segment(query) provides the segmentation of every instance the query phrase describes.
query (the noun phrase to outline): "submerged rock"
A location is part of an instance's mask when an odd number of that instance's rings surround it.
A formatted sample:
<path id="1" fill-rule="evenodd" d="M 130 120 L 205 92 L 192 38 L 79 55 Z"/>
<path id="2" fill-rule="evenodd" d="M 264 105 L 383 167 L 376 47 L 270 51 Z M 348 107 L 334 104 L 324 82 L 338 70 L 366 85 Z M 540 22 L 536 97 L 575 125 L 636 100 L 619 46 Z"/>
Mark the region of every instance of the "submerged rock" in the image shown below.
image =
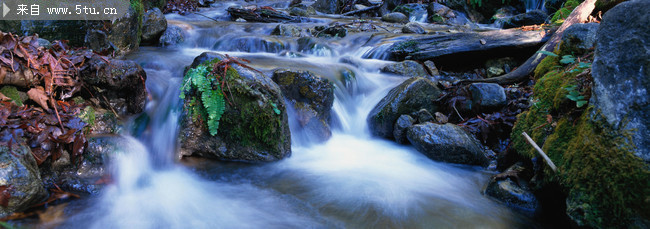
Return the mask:
<path id="1" fill-rule="evenodd" d="M 176 45 L 183 42 L 185 38 L 186 35 L 184 30 L 180 27 L 176 25 L 168 25 L 167 29 L 164 32 L 160 37 L 159 42 L 160 46 L 169 46 Z"/>
<path id="2" fill-rule="evenodd" d="M 419 21 L 424 22 L 427 18 L 428 13 L 427 12 L 427 5 L 423 4 L 415 3 L 408 3 L 410 4 L 405 4 L 397 6 L 393 11 L 398 12 L 403 14 L 407 17 L 409 21 Z"/>
<path id="3" fill-rule="evenodd" d="M 162 13 L 159 8 L 152 8 L 147 11 L 144 15 L 142 25 L 142 43 L 158 43 L 160 36 L 164 33 L 167 28 L 167 21 L 165 17 Z"/>
<path id="4" fill-rule="evenodd" d="M 275 28 L 271 33 L 271 35 L 281 36 L 294 37 L 300 37 L 302 32 L 301 28 L 295 25 L 287 24 L 280 24 L 275 27 Z"/>
<path id="5" fill-rule="evenodd" d="M 289 100 L 295 111 L 297 120 L 302 130 L 311 137 L 320 142 L 328 140 L 331 136 L 330 124 L 331 118 L 331 110 L 334 99 L 334 86 L 329 80 L 316 76 L 312 73 L 307 71 L 292 71 L 288 69 L 279 69 L 274 71 L 273 75 L 273 79 L 280 87 L 285 98 Z"/>
<path id="6" fill-rule="evenodd" d="M 606 13 L 597 33 L 595 57 L 593 64 L 592 73 L 594 84 L 590 103 L 596 106 L 594 110 L 604 115 L 608 123 L 622 131 L 630 131 L 634 147 L 632 151 L 650 165 L 650 111 L 650 63 L 650 30 L 648 30 L 650 6 L 647 1 L 630 1 L 620 4 Z"/>
<path id="7" fill-rule="evenodd" d="M 402 13 L 397 12 L 393 12 L 382 16 L 381 19 L 383 21 L 393 23 L 405 23 L 409 22 L 409 18 L 405 15 Z"/>
<path id="8" fill-rule="evenodd" d="M 185 100 L 184 113 L 179 136 L 180 154 L 205 157 L 229 161 L 264 162 L 276 161 L 289 156 L 291 152 L 291 137 L 285 103 L 279 86 L 264 74 L 233 64 L 229 66 L 236 71 L 230 71 L 226 77 L 227 90 L 225 92 L 228 98 L 225 104 L 225 110 L 219 122 L 218 133 L 214 136 L 210 135 L 205 123 L 197 121 L 197 115 L 188 115 L 193 108 L 189 97 Z M 194 68 L 207 61 L 211 61 L 216 58 L 223 59 L 225 56 L 212 52 L 206 52 L 195 58 L 190 68 Z"/>
<path id="9" fill-rule="evenodd" d="M 403 27 L 402 28 L 402 32 L 405 33 L 423 34 L 427 33 L 426 32 L 422 26 L 417 22 L 409 22 Z"/>
<path id="10" fill-rule="evenodd" d="M 519 164 L 515 164 L 502 173 L 491 177 L 484 192 L 487 195 L 495 198 L 505 203 L 510 206 L 527 211 L 534 212 L 539 206 L 539 202 L 533 193 L 527 186 L 526 180 L 531 176 L 525 177 L 529 174 L 524 174 L 525 168 Z"/>
<path id="11" fill-rule="evenodd" d="M 15 212 L 19 212 L 25 210 L 33 205 L 42 201 L 47 197 L 47 193 L 43 186 L 37 164 L 29 147 L 23 143 L 18 144 L 13 140 L 8 141 L 14 141 L 11 147 L 7 146 L 0 146 L 0 192 L 3 196 L 2 199 L 6 201 L 6 206 L 0 206 L 0 217 L 5 217 Z"/>
<path id="12" fill-rule="evenodd" d="M 444 124 L 427 123 L 414 125 L 407 130 L 407 139 L 417 150 L 433 160 L 452 163 L 472 165 L 479 165 L 484 166 L 488 164 L 489 160 L 486 155 L 479 142 L 462 128 L 452 124 Z"/>
<path id="13" fill-rule="evenodd" d="M 367 120 L 371 133 L 374 135 L 386 138 L 393 138 L 393 128 L 396 121 L 401 115 L 416 112 L 423 108 L 433 112 L 437 111 L 437 105 L 435 105 L 435 101 L 442 93 L 433 81 L 420 77 L 412 77 L 396 87 L 390 90 L 386 96 L 372 109 L 368 116 Z"/>
<path id="14" fill-rule="evenodd" d="M 380 70 L 385 73 L 390 73 L 403 76 L 412 77 L 424 77 L 429 75 L 423 65 L 413 60 L 406 60 L 401 62 L 389 64 L 384 67 Z"/>

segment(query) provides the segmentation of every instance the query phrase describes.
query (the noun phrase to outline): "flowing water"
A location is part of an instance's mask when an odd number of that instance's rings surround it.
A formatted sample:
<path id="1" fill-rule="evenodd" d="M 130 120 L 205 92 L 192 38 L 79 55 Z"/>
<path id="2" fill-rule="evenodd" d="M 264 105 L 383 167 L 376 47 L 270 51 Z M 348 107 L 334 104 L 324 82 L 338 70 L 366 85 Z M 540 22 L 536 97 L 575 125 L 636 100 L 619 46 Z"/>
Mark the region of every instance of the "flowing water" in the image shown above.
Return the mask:
<path id="1" fill-rule="evenodd" d="M 370 136 L 365 119 L 370 110 L 388 91 L 405 79 L 379 73 L 378 68 L 389 62 L 363 58 L 372 47 L 381 45 L 370 41 L 371 34 L 352 34 L 342 39 L 322 41 L 329 48 L 304 50 L 301 55 L 295 55 L 299 48 L 295 38 L 280 38 L 267 36 L 276 25 L 225 21 L 215 22 L 196 15 L 183 16 L 167 15 L 170 23 L 184 25 L 189 35 L 180 47 L 144 47 L 129 58 L 141 64 L 147 72 L 147 86 L 153 99 L 147 106 L 149 121 L 144 131 L 123 138 L 113 160 L 115 184 L 108 185 L 99 196 L 78 202 L 69 212 L 72 216 L 61 226 L 72 228 L 508 228 L 533 227 L 530 220 L 480 193 L 490 174 L 477 167 L 468 167 L 434 162 L 412 148 Z M 287 67 L 312 71 L 335 82 L 337 86 L 333 111 L 334 127 L 332 138 L 324 143 L 312 142 L 308 132 L 302 131 L 292 125 L 292 156 L 276 163 L 260 164 L 227 163 L 193 159 L 177 163 L 175 157 L 181 102 L 178 97 L 183 68 L 191 63 L 194 57 L 205 51 L 215 51 L 252 60 L 252 66 L 268 73 L 274 68 Z M 202 14 L 224 20 L 226 7 L 235 3 L 218 3 L 209 10 L 203 10 Z M 267 38 L 281 44 L 271 48 L 256 44 Z M 324 18 L 300 25 L 306 27 L 326 23 L 333 19 Z M 273 7 L 286 7 L 286 3 L 280 2 Z"/>

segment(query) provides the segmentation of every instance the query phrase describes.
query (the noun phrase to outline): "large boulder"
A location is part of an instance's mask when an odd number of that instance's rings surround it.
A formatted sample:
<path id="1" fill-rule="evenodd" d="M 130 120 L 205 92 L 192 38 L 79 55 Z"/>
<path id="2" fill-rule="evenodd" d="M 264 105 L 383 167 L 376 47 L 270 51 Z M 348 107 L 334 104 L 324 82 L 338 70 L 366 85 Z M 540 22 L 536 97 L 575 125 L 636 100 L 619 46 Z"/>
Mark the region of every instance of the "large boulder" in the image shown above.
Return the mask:
<path id="1" fill-rule="evenodd" d="M 164 33 L 167 28 L 167 21 L 165 17 L 161 11 L 157 8 L 152 8 L 147 11 L 143 17 L 142 34 L 142 43 L 158 43 L 160 36 Z"/>
<path id="2" fill-rule="evenodd" d="M 414 125 L 408 129 L 406 135 L 408 140 L 417 150 L 433 160 L 452 163 L 472 165 L 479 165 L 484 166 L 488 164 L 489 160 L 477 139 L 460 127 L 452 124 L 444 124 L 427 123 Z"/>
<path id="3" fill-rule="evenodd" d="M 402 76 L 413 77 L 424 77 L 429 75 L 423 65 L 415 61 L 411 60 L 406 60 L 401 62 L 388 64 L 381 69 L 381 72 L 394 74 Z"/>
<path id="4" fill-rule="evenodd" d="M 647 27 L 650 23 L 650 5 L 647 1 L 637 0 L 622 3 L 612 9 L 605 14 L 597 32 L 595 58 L 593 63 L 592 74 L 594 81 L 590 103 L 594 105 L 596 111 L 605 116 L 607 122 L 614 127 L 624 131 L 629 131 L 634 146 L 633 151 L 638 156 L 650 164 L 650 111 L 650 71 L 650 31 Z"/>
<path id="5" fill-rule="evenodd" d="M 96 55 L 95 55 L 88 61 L 89 67 L 83 70 L 80 75 L 83 82 L 90 86 L 94 93 L 94 97 L 100 100 L 102 105 L 111 106 L 106 108 L 114 109 L 120 115 L 127 115 L 139 113 L 143 111 L 147 98 L 147 93 L 145 83 L 147 76 L 142 67 L 133 61 L 129 60 L 124 60 L 112 59 L 108 61 Z"/>
<path id="6" fill-rule="evenodd" d="M 302 34 L 302 29 L 299 27 L 295 25 L 289 24 L 278 24 L 271 33 L 271 35 L 281 36 L 292 37 L 300 37 Z"/>
<path id="7" fill-rule="evenodd" d="M 110 30 L 108 38 L 110 42 L 114 45 L 117 50 L 117 54 L 123 55 L 136 50 L 139 46 L 140 41 L 141 25 L 141 12 L 136 10 L 132 7 L 130 7 L 125 15 L 119 18 L 113 22 Z"/>
<path id="8" fill-rule="evenodd" d="M 331 110 L 334 99 L 334 86 L 329 80 L 319 77 L 308 71 L 294 71 L 287 69 L 279 69 L 274 71 L 273 76 L 273 81 L 277 83 L 281 89 L 284 96 L 293 107 L 296 113 L 296 118 L 302 132 L 312 140 L 323 142 L 331 137 L 330 123 L 331 121 Z"/>
<path id="9" fill-rule="evenodd" d="M 437 112 L 437 106 L 434 101 L 443 93 L 436 85 L 436 83 L 426 78 L 418 77 L 414 77 L 408 79 L 396 87 L 390 90 L 386 96 L 372 109 L 368 116 L 367 120 L 371 133 L 374 135 L 386 138 L 393 138 L 393 128 L 395 123 L 400 116 L 404 114 L 410 114 L 418 111 L 421 109 L 425 109 L 431 112 Z"/>
<path id="10" fill-rule="evenodd" d="M 429 22 L 436 23 L 442 23 L 447 22 L 456 18 L 457 14 L 450 8 L 446 6 L 436 2 L 432 2 L 427 6 L 428 20 Z"/>
<path id="11" fill-rule="evenodd" d="M 279 86 L 264 74 L 232 63 L 230 67 L 235 70 L 226 75 L 226 95 L 225 110 L 219 122 L 218 132 L 214 137 L 210 134 L 204 122 L 197 122 L 196 117 L 188 114 L 192 106 L 190 96 L 185 100 L 184 113 L 179 136 L 180 154 L 205 157 L 229 161 L 264 162 L 276 161 L 289 156 L 291 152 L 291 135 L 289 127 L 286 106 Z M 212 52 L 206 52 L 195 58 L 190 68 L 194 68 L 216 58 L 223 60 L 225 56 Z"/>
<path id="12" fill-rule="evenodd" d="M 575 55 L 579 55 L 583 54 L 589 50 L 594 47 L 596 40 L 596 33 L 598 29 L 599 25 L 598 23 L 586 23 L 584 24 L 575 24 L 571 26 L 566 29 L 562 36 L 561 49 L 564 53 Z"/>
<path id="13" fill-rule="evenodd" d="M 425 29 L 417 22 L 409 22 L 403 27 L 402 28 L 402 32 L 405 33 L 424 34 L 426 33 Z"/>
<path id="14" fill-rule="evenodd" d="M 29 147 L 23 143 L 17 144 L 10 136 L 2 136 L 2 142 L 8 142 L 13 141 L 13 144 L 5 145 L 0 145 L 0 195 L 2 195 L 0 198 L 4 203 L 0 205 L 0 217 L 4 217 L 14 212 L 19 212 L 25 210 L 33 205 L 43 201 L 47 197 L 47 193 L 43 185 L 37 164 Z"/>

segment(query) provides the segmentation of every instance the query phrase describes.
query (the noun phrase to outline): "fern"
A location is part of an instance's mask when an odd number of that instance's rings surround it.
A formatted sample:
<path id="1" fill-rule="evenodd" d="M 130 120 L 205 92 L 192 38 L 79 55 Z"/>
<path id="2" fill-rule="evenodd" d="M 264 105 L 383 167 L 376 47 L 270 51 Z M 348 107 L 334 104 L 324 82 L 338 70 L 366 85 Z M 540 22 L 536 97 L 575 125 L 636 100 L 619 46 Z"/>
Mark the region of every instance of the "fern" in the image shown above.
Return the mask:
<path id="1" fill-rule="evenodd" d="M 189 70 L 185 75 L 181 89 L 180 98 L 185 100 L 186 94 L 191 94 L 193 88 L 196 96 L 200 97 L 201 103 L 205 112 L 207 115 L 207 126 L 211 135 L 214 136 L 218 133 L 219 121 L 225 111 L 225 102 L 222 90 L 217 81 L 215 90 L 212 86 L 216 78 L 212 76 L 210 67 L 205 65 L 201 65 Z"/>

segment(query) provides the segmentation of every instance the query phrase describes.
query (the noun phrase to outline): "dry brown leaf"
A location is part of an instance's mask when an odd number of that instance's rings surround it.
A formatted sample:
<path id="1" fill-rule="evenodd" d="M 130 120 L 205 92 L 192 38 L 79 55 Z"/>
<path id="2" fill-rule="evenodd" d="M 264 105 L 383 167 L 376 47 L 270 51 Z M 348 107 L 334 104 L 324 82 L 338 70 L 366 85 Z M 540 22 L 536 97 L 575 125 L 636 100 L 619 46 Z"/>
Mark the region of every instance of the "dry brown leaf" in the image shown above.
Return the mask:
<path id="1" fill-rule="evenodd" d="M 46 110 L 49 110 L 48 101 L 49 99 L 42 87 L 31 88 L 27 93 L 29 98 L 37 103 Z"/>
<path id="2" fill-rule="evenodd" d="M 1 186 L 0 187 L 0 206 L 7 207 L 8 207 L 9 203 L 9 199 L 11 198 L 11 190 L 12 190 L 11 186 L 3 185 Z"/>
<path id="3" fill-rule="evenodd" d="M 64 222 L 65 218 L 65 211 L 64 211 L 67 205 L 67 203 L 63 203 L 55 206 L 49 207 L 43 212 L 37 212 L 41 223 L 46 224 L 58 224 Z"/>

